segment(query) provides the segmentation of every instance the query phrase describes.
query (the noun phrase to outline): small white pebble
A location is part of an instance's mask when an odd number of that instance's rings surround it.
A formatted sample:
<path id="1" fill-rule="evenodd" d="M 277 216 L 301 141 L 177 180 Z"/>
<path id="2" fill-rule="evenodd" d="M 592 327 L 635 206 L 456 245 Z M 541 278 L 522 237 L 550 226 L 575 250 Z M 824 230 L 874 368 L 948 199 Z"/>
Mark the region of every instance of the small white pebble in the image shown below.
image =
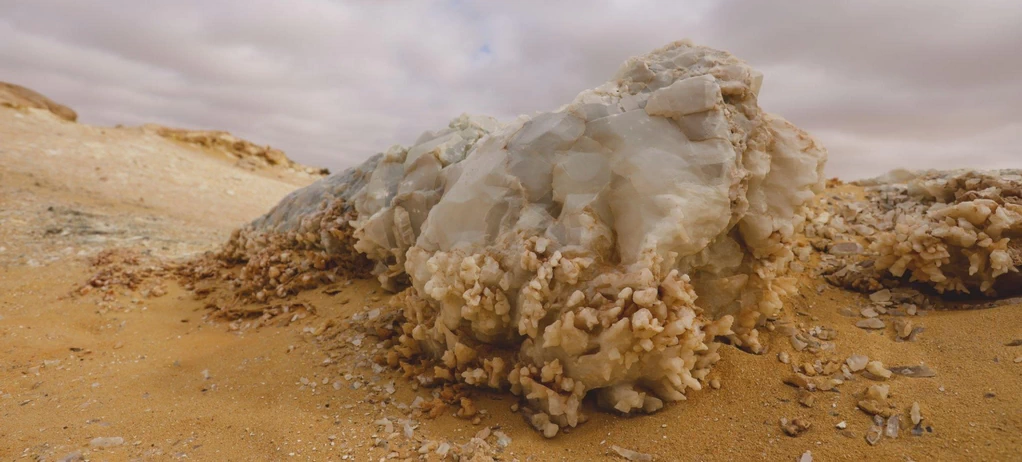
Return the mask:
<path id="1" fill-rule="evenodd" d="M 869 373 L 875 376 L 886 379 L 892 377 L 892 372 L 884 367 L 881 361 L 872 361 L 867 364 L 866 369 Z"/>
<path id="2" fill-rule="evenodd" d="M 90 440 L 90 446 L 97 448 L 104 448 L 118 446 L 122 445 L 124 443 L 124 439 L 121 437 L 98 437 Z"/>
<path id="3" fill-rule="evenodd" d="M 921 411 L 918 402 L 913 402 L 910 411 L 910 415 L 911 421 L 913 425 L 918 425 L 922 420 Z"/>
<path id="4" fill-rule="evenodd" d="M 857 372 L 865 369 L 869 361 L 866 355 L 857 354 L 853 354 L 846 359 L 846 363 L 851 372 Z"/>
<path id="5" fill-rule="evenodd" d="M 890 301 L 892 297 L 892 295 L 889 289 L 882 289 L 882 290 L 872 293 L 869 297 L 871 301 L 878 303 Z"/>

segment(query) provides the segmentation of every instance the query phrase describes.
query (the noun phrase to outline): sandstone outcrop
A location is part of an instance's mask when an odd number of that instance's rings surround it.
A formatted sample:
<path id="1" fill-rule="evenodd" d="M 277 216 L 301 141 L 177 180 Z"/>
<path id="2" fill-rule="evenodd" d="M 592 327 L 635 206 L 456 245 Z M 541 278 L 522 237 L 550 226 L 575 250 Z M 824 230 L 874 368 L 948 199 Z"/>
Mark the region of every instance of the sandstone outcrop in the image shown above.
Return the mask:
<path id="1" fill-rule="evenodd" d="M 15 84 L 0 82 L 0 105 L 16 108 L 33 108 L 46 110 L 67 121 L 74 122 L 77 120 L 77 113 L 69 107 L 62 105 L 51 100 L 45 96 L 33 90 Z"/>
<path id="2" fill-rule="evenodd" d="M 293 161 L 281 150 L 268 146 L 262 146 L 237 137 L 225 131 L 205 130 L 192 130 L 166 127 L 154 124 L 145 124 L 142 129 L 159 135 L 165 138 L 202 148 L 236 162 L 239 166 L 253 170 L 263 168 L 286 168 L 315 175 L 329 175 L 329 170 L 322 168 L 305 166 Z"/>

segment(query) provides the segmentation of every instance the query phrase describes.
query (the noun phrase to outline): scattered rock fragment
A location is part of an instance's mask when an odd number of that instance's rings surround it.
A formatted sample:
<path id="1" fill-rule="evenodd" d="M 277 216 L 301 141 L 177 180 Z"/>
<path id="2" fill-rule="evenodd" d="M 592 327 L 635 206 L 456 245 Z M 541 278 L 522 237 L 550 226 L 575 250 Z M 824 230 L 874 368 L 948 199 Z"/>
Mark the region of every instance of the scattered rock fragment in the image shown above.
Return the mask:
<path id="1" fill-rule="evenodd" d="M 860 317 L 860 312 L 852 308 L 848 307 L 842 307 L 839 312 L 842 316 L 855 318 Z"/>
<path id="2" fill-rule="evenodd" d="M 866 399 L 874 399 L 880 401 L 886 401 L 889 395 L 890 386 L 885 384 L 876 384 L 868 387 L 865 393 Z"/>
<path id="3" fill-rule="evenodd" d="M 897 319 L 895 322 L 895 341 L 914 341 L 917 335 L 924 331 L 924 327 L 914 325 L 912 321 L 901 319 Z"/>
<path id="4" fill-rule="evenodd" d="M 875 318 L 878 316 L 878 312 L 875 309 L 871 308 L 865 308 L 859 311 L 862 317 L 867 318 Z"/>
<path id="5" fill-rule="evenodd" d="M 538 412 L 531 415 L 528 419 L 531 425 L 538 431 L 542 433 L 544 437 L 549 438 L 556 436 L 560 429 L 556 424 L 550 421 L 550 416 L 542 412 Z"/>
<path id="6" fill-rule="evenodd" d="M 374 422 L 375 425 L 382 426 L 384 433 L 390 434 L 394 432 L 394 428 L 393 423 L 390 419 L 386 418 L 382 418 Z"/>
<path id="7" fill-rule="evenodd" d="M 896 332 L 898 337 L 902 339 L 906 339 L 911 333 L 913 328 L 913 324 L 911 321 L 907 321 L 899 319 L 895 323 Z"/>
<path id="8" fill-rule="evenodd" d="M 885 431 L 885 436 L 889 438 L 897 438 L 898 436 L 900 425 L 900 416 L 896 414 L 889 416 L 886 424 Z"/>
<path id="9" fill-rule="evenodd" d="M 870 386 L 863 392 L 861 400 L 858 401 L 857 407 L 868 414 L 875 416 L 888 417 L 892 415 L 892 409 L 888 406 L 887 401 L 890 389 L 889 385 L 883 384 L 876 384 Z"/>
<path id="10" fill-rule="evenodd" d="M 798 328 L 793 325 L 790 321 L 782 321 L 774 324 L 774 330 L 778 335 L 783 336 L 792 336 L 797 334 L 800 332 Z"/>
<path id="11" fill-rule="evenodd" d="M 789 364 L 790 362 L 790 354 L 784 351 L 781 351 L 777 356 L 779 361 L 784 364 Z"/>
<path id="12" fill-rule="evenodd" d="M 794 387 L 811 390 L 815 388 L 815 384 L 810 381 L 809 378 L 804 375 L 800 374 L 794 374 L 787 377 L 783 380 L 784 383 Z"/>
<path id="13" fill-rule="evenodd" d="M 1005 346 L 1013 347 L 1018 346 L 1022 346 L 1022 339 L 1015 339 L 1005 344 Z"/>
<path id="14" fill-rule="evenodd" d="M 452 448 L 452 446 L 448 442 L 444 442 L 439 445 L 435 451 L 435 453 L 441 457 L 441 458 L 445 458 Z"/>
<path id="15" fill-rule="evenodd" d="M 921 412 L 920 407 L 918 402 L 913 402 L 913 403 L 910 409 L 910 417 L 911 421 L 914 426 L 918 426 L 922 420 Z"/>
<path id="16" fill-rule="evenodd" d="M 834 340 L 837 336 L 837 331 L 831 328 L 822 326 L 814 326 L 809 332 L 812 336 L 820 340 L 827 341 Z"/>
<path id="17" fill-rule="evenodd" d="M 833 378 L 828 378 L 823 380 L 819 380 L 816 385 L 820 390 L 825 391 L 829 391 L 834 390 L 837 386 L 842 384 L 844 380 Z"/>
<path id="18" fill-rule="evenodd" d="M 779 422 L 781 428 L 787 436 L 795 437 L 807 431 L 811 426 L 811 422 L 804 418 L 798 417 L 789 421 L 787 418 L 781 418 Z"/>
<path id="19" fill-rule="evenodd" d="M 847 424 L 846 421 L 842 421 L 837 424 L 834 426 L 838 429 L 842 429 L 842 430 L 847 428 Z"/>
<path id="20" fill-rule="evenodd" d="M 804 362 L 800 366 L 804 374 L 810 377 L 814 377 L 814 376 L 818 375 L 818 371 L 817 371 L 812 363 L 808 362 Z"/>
<path id="21" fill-rule="evenodd" d="M 857 405 L 858 408 L 870 415 L 876 415 L 878 416 L 887 417 L 891 415 L 891 410 L 886 405 L 886 404 L 874 399 L 866 399 L 858 401 Z"/>
<path id="22" fill-rule="evenodd" d="M 797 398 L 799 403 L 803 406 L 809 408 L 813 407 L 815 400 L 815 396 L 811 393 L 804 389 L 800 389 Z"/>
<path id="23" fill-rule="evenodd" d="M 872 293 L 869 297 L 871 301 L 878 303 L 889 302 L 892 297 L 891 291 L 888 289 L 883 289 Z"/>
<path id="24" fill-rule="evenodd" d="M 856 326 L 860 328 L 867 329 L 883 329 L 887 326 L 883 321 L 878 318 L 868 318 L 856 322 Z"/>
<path id="25" fill-rule="evenodd" d="M 859 354 L 853 354 L 846 359 L 846 363 L 852 372 L 857 372 L 861 371 L 866 368 L 869 361 L 867 356 Z"/>
<path id="26" fill-rule="evenodd" d="M 612 445 L 611 448 L 617 455 L 629 461 L 638 462 L 649 462 L 653 461 L 653 455 L 642 453 L 615 445 Z"/>
<path id="27" fill-rule="evenodd" d="M 512 443 L 512 439 L 507 435 L 501 431 L 498 430 L 493 432 L 497 439 L 496 443 L 499 448 L 504 448 L 508 447 Z"/>
<path id="28" fill-rule="evenodd" d="M 870 361 L 866 366 L 866 371 L 876 377 L 884 379 L 890 378 L 892 374 L 891 370 L 885 369 L 881 361 Z"/>
<path id="29" fill-rule="evenodd" d="M 105 448 L 119 446 L 124 443 L 124 439 L 121 437 L 98 437 L 90 440 L 90 446 L 97 448 Z"/>
<path id="30" fill-rule="evenodd" d="M 471 417 L 475 416 L 478 412 L 478 410 L 474 403 L 471 399 L 466 397 L 462 397 L 460 401 L 461 406 L 457 412 L 458 417 Z"/>
<path id="31" fill-rule="evenodd" d="M 902 376 L 916 378 L 926 378 L 935 377 L 936 375 L 935 371 L 934 371 L 924 364 L 913 366 L 896 366 L 891 368 L 889 372 Z"/>
<path id="32" fill-rule="evenodd" d="M 66 455 L 62 458 L 57 460 L 59 462 L 79 462 L 84 460 L 83 455 L 81 451 L 75 451 Z"/>
<path id="33" fill-rule="evenodd" d="M 849 255 L 857 255 L 862 253 L 864 249 L 858 242 L 839 242 L 831 245 L 827 252 L 833 255 L 840 256 Z"/>
<path id="34" fill-rule="evenodd" d="M 881 426 L 877 425 L 872 425 L 866 434 L 865 438 L 867 442 L 871 445 L 875 445 L 879 443 L 882 437 L 883 430 Z"/>
<path id="35" fill-rule="evenodd" d="M 807 450 L 806 452 L 801 455 L 798 462 L 813 462 L 813 457 L 811 451 Z"/>

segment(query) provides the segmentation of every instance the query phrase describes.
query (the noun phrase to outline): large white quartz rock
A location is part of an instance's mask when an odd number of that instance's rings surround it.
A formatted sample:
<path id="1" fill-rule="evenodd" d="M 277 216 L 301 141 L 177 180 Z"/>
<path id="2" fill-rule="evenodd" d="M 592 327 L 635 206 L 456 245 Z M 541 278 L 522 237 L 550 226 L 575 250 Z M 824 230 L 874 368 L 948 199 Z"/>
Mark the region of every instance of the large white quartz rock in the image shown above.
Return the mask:
<path id="1" fill-rule="evenodd" d="M 393 148 L 352 175 L 343 203 L 357 212 L 353 221 L 355 248 L 376 262 L 376 273 L 387 287 L 412 286 L 398 297 L 405 321 L 398 351 L 409 359 L 436 358 L 431 378 L 509 389 L 529 400 L 533 424 L 547 435 L 580 422 L 579 405 L 587 391 L 598 390 L 600 404 L 624 412 L 657 410 L 666 401 L 681 400 L 688 389 L 699 389 L 718 354 L 715 336 L 730 336 L 739 346 L 758 351 L 756 324 L 781 309 L 780 296 L 795 289 L 791 279 L 784 276 L 793 257 L 789 240 L 802 221 L 804 204 L 821 188 L 825 152 L 812 138 L 783 119 L 763 113 L 756 103 L 763 76 L 726 52 L 678 42 L 626 62 L 610 82 L 583 93 L 561 108 L 501 126 L 490 119 L 462 117 L 441 133 L 427 135 L 411 148 Z M 322 194 L 324 187 L 315 185 L 289 201 L 296 205 L 303 194 Z M 271 219 L 261 226 L 281 231 Z M 297 217 L 276 209 L 271 215 Z"/>

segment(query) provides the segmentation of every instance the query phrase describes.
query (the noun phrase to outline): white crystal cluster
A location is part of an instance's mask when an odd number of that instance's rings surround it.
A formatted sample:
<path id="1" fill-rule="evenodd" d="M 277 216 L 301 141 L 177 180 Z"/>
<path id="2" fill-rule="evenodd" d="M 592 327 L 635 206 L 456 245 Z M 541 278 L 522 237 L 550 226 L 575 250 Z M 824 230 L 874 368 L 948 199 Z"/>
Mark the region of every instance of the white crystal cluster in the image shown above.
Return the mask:
<path id="1" fill-rule="evenodd" d="M 1022 172 L 1014 171 L 986 172 L 926 172 L 906 183 L 907 199 L 893 208 L 893 229 L 878 234 L 870 249 L 880 254 L 875 265 L 897 277 L 909 274 L 911 280 L 929 284 L 941 293 L 948 291 L 969 293 L 970 289 L 993 295 L 998 278 L 1018 271 L 1017 265 L 1022 263 Z"/>
<path id="2" fill-rule="evenodd" d="M 793 259 L 790 240 L 803 221 L 805 204 L 821 189 L 825 152 L 812 138 L 783 119 L 762 112 L 757 103 L 763 75 L 725 52 L 678 42 L 626 62 L 610 82 L 582 93 L 562 108 L 500 126 L 491 119 L 462 117 L 441 133 L 428 134 L 410 149 L 394 148 L 376 159 L 344 194 L 343 204 L 353 209 L 354 248 L 375 262 L 375 272 L 387 288 L 411 286 L 397 298 L 404 315 L 395 349 L 409 363 L 432 358 L 427 378 L 510 390 L 528 400 L 531 422 L 548 437 L 581 421 L 580 402 L 589 391 L 596 391 L 600 405 L 621 412 L 651 412 L 702 387 L 712 364 L 718 360 L 716 336 L 728 336 L 742 348 L 760 350 L 756 327 L 764 318 L 778 315 L 782 296 L 794 290 L 793 278 L 785 276 Z M 297 222 L 318 222 L 308 204 L 327 189 L 315 185 L 279 206 L 257 228 L 317 236 Z"/>
<path id="3" fill-rule="evenodd" d="M 1022 262 L 1022 170 L 979 171 L 916 171 L 897 170 L 877 178 L 856 182 L 865 187 L 861 195 L 848 192 L 819 200 L 804 233 L 819 250 L 828 250 L 831 255 L 821 255 L 824 271 L 831 282 L 851 289 L 870 292 L 912 283 L 928 286 L 939 293 L 965 293 L 992 296 L 1014 295 L 1022 291 L 1022 281 L 1018 269 Z"/>

